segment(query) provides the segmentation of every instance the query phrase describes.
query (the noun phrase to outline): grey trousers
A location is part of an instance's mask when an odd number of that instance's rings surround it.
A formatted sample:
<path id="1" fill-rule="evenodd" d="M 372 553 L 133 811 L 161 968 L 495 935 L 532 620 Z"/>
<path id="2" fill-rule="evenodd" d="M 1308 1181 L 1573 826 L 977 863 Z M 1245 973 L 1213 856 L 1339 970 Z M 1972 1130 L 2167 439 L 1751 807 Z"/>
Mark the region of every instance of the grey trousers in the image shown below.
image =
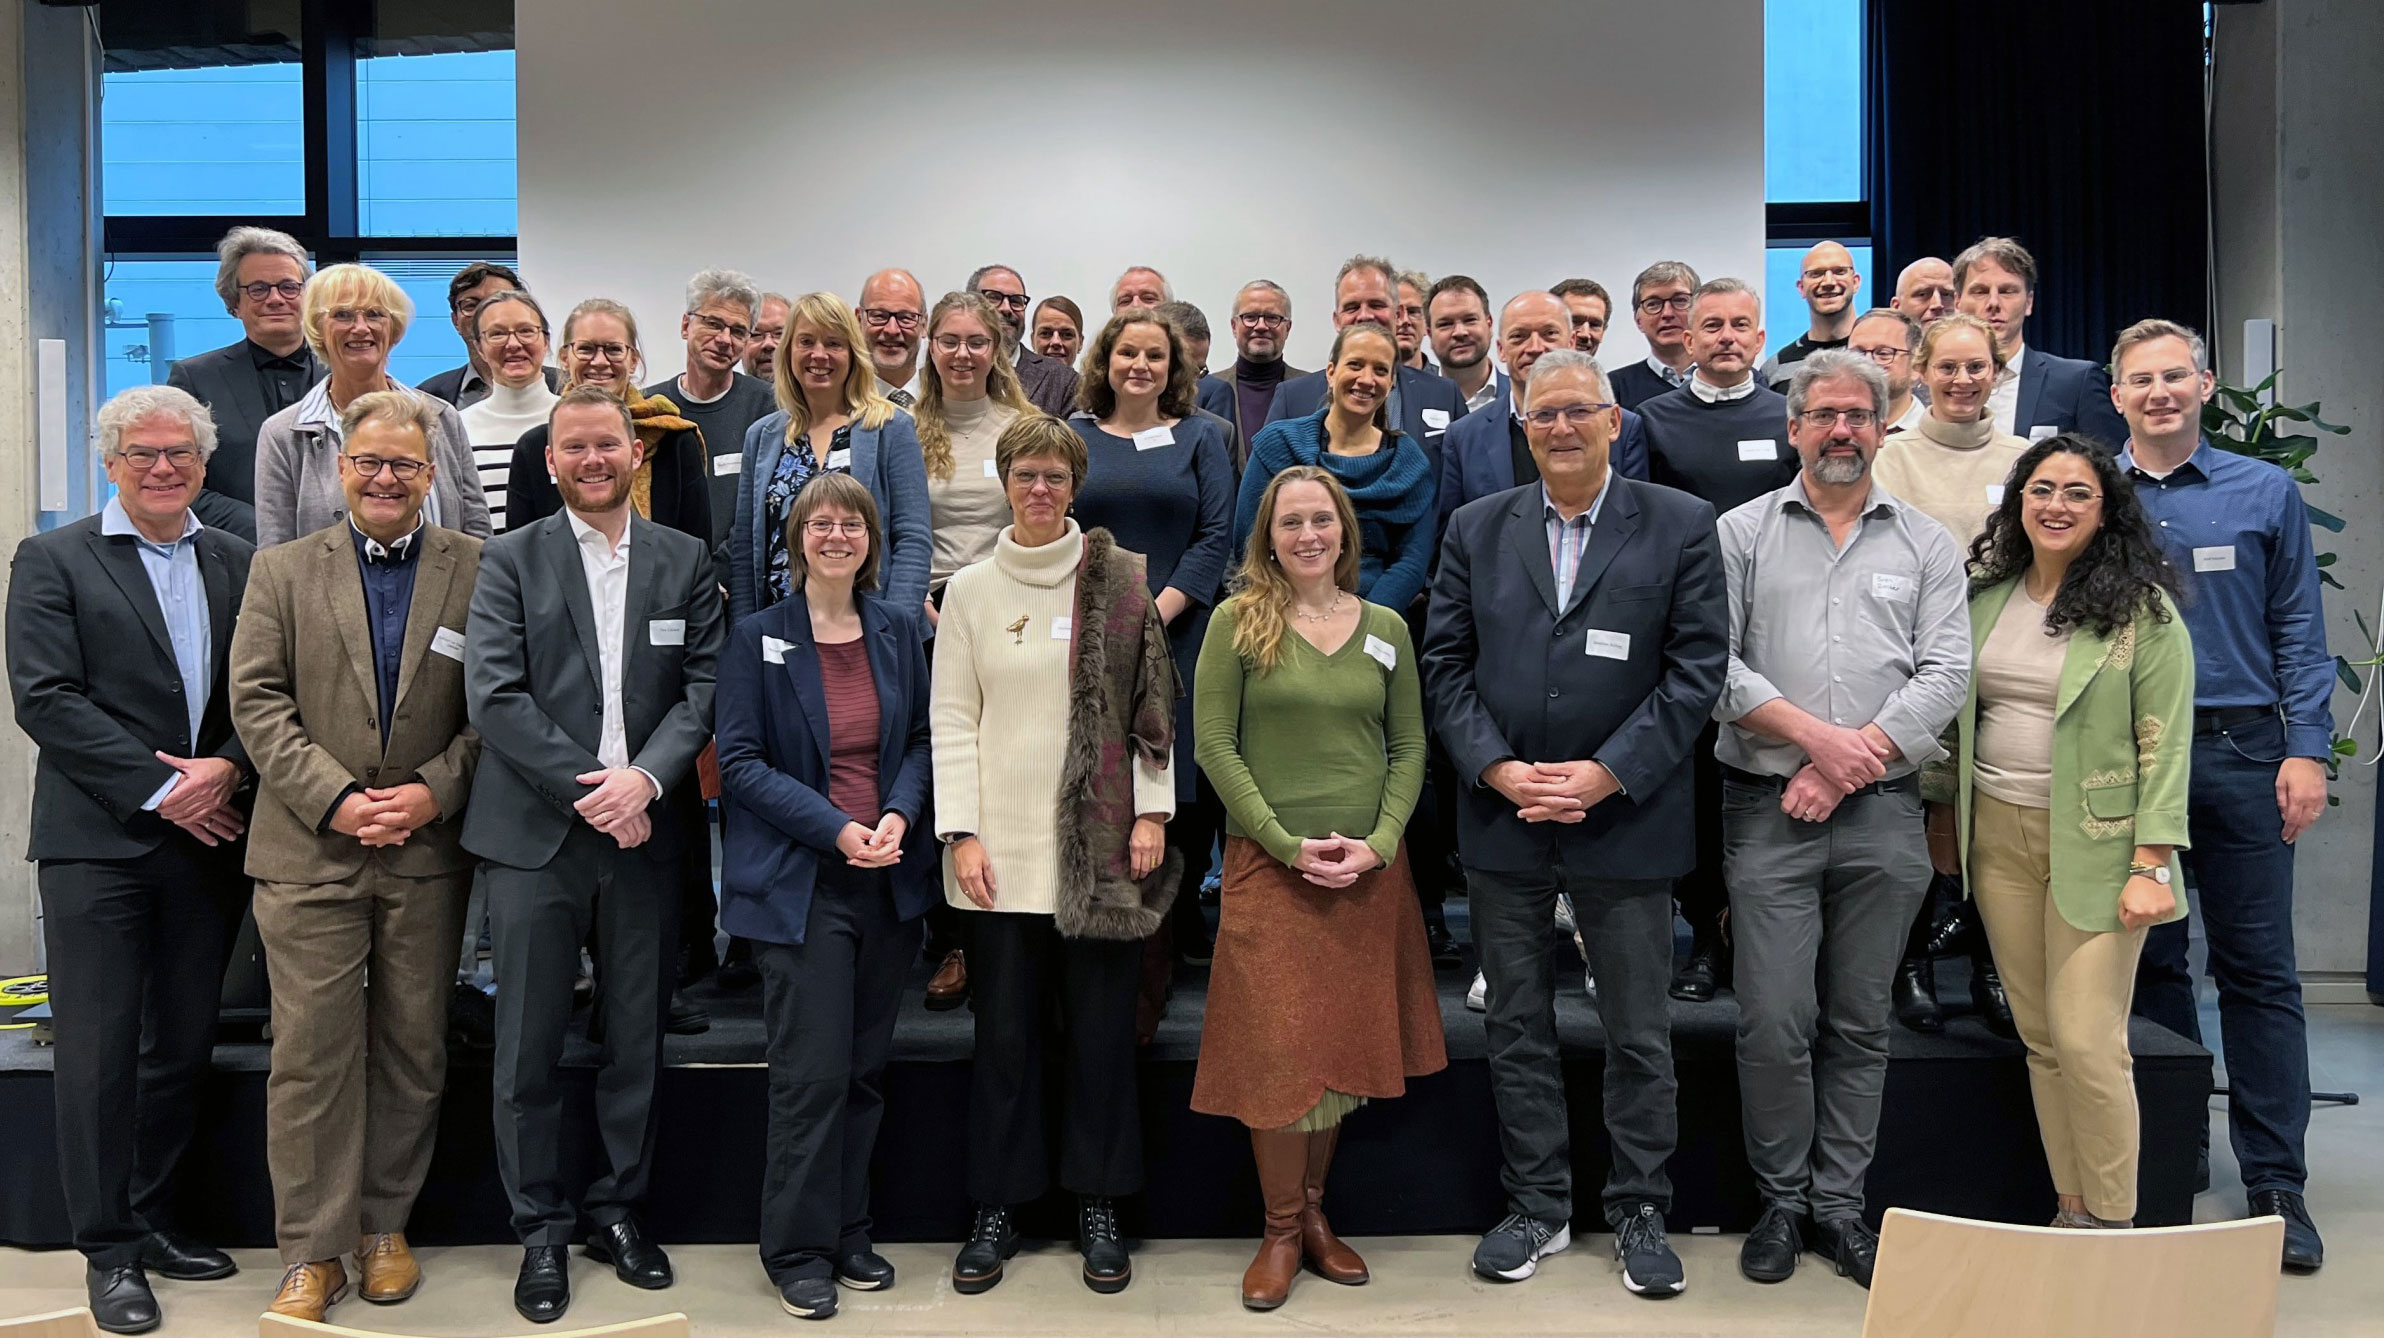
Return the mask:
<path id="1" fill-rule="evenodd" d="M 1555 1225 L 1570 1222 L 1573 1210 L 1568 1124 L 1555 1027 L 1552 916 L 1558 890 L 1568 891 L 1598 986 L 1598 1006 L 1607 1041 L 1602 1100 L 1612 1157 L 1602 1202 L 1607 1209 L 1649 1201 L 1668 1211 L 1671 1189 L 1664 1166 L 1677 1143 L 1676 1094 L 1667 993 L 1672 967 L 1671 880 L 1612 880 L 1557 866 L 1540 872 L 1467 871 L 1473 934 L 1486 980 L 1485 1033 L 1501 1142 L 1501 1177 L 1512 1211 Z"/>
<path id="2" fill-rule="evenodd" d="M 1780 808 L 1781 792 L 1730 777 L 1724 784 L 1724 871 L 1729 897 L 1739 1018 L 1736 1046 L 1747 1154 L 1763 1199 L 1825 1222 L 1864 1214 L 1864 1178 L 1874 1152 L 1888 1051 L 1892 979 L 1910 922 L 1931 880 L 1917 788 L 1850 796 L 1819 824 L 1790 819 Z"/>

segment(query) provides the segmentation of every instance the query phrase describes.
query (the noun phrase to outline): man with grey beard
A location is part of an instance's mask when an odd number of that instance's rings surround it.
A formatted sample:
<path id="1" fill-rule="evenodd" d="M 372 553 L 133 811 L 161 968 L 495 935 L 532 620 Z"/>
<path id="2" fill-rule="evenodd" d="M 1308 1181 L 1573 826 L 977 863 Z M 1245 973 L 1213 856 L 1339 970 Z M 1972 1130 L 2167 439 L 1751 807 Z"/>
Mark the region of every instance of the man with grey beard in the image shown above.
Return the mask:
<path id="1" fill-rule="evenodd" d="M 1729 896 L 1739 1014 L 1736 1046 L 1746 1150 L 1765 1208 L 1741 1250 L 1741 1273 L 1761 1283 L 1786 1280 L 1807 1242 L 1868 1288 L 1877 1242 L 1864 1223 L 1864 1178 L 1875 1147 L 1888 1046 L 1891 981 L 1911 918 L 1931 878 L 1916 770 L 1943 752 L 1937 739 L 1966 697 L 1972 645 L 1961 556 L 1945 527 L 1879 488 L 1870 475 L 1890 394 L 1885 372 L 1871 359 L 1835 349 L 1810 356 L 1789 384 L 1786 430 L 1800 467 L 1795 479 L 1732 510 L 1717 523 L 1731 607 L 1727 679 L 1719 703 L 1724 879 Z"/>

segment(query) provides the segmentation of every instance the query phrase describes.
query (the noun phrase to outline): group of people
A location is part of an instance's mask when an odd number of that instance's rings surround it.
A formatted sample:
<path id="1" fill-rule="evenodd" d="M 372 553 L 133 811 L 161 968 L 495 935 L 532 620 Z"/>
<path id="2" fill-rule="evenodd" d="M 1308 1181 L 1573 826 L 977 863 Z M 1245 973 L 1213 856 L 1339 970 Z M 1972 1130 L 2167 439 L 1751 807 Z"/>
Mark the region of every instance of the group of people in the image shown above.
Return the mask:
<path id="1" fill-rule="evenodd" d="M 1579 278 L 1508 299 L 1358 255 L 1338 272 L 1326 366 L 1289 368 L 1290 296 L 1262 278 L 1233 297 L 1231 366 L 1207 374 L 1207 321 L 1146 266 L 1121 275 L 1103 323 L 989 265 L 932 304 L 906 271 L 788 300 L 727 269 L 696 274 L 680 321 L 687 371 L 648 387 L 631 311 L 591 297 L 560 325 L 504 266 L 467 266 L 449 291 L 468 366 L 408 389 L 386 371 L 414 313 L 394 281 L 362 264 L 312 271 L 293 239 L 247 227 L 225 238 L 218 288 L 248 336 L 107 402 L 97 439 L 115 493 L 99 514 L 22 544 L 7 607 L 16 720 L 41 748 L 31 822 L 56 1010 L 59 1166 L 100 1325 L 131 1333 L 160 1320 L 147 1277 L 210 1279 L 235 1264 L 175 1230 L 166 1199 L 191 1128 L 230 933 L 253 909 L 274 993 L 266 1140 L 284 1274 L 273 1310 L 317 1320 L 347 1293 L 394 1303 L 422 1282 L 404 1228 L 432 1152 L 458 961 L 487 927 L 495 992 L 495 1145 L 523 1258 L 513 1300 L 536 1323 L 564 1316 L 573 1243 L 638 1287 L 669 1286 L 673 1267 L 640 1225 L 672 990 L 720 932 L 761 990 L 770 1078 L 760 1255 L 787 1311 L 815 1319 L 895 1276 L 871 1244 L 868 1175 L 898 1003 L 925 936 L 932 1005 L 974 1001 L 962 1294 L 993 1289 L 1017 1245 L 1016 1210 L 1058 1185 L 1076 1198 L 1085 1284 L 1112 1293 L 1132 1280 L 1117 1204 L 1144 1180 L 1136 1067 L 1176 955 L 1214 959 L 1192 1106 L 1249 1127 L 1266 1223 L 1241 1299 L 1278 1307 L 1304 1269 L 1352 1285 L 1369 1271 L 1322 1210 L 1340 1123 L 1446 1063 L 1434 978 L 1452 888 L 1469 898 L 1509 1214 L 1479 1241 L 1472 1269 L 1511 1282 L 1569 1244 L 1575 1205 L 1554 1009 L 1559 926 L 1579 945 L 1606 1037 L 1604 1115 L 1614 1158 L 1598 1203 L 1628 1290 L 1663 1297 L 1686 1285 L 1665 1233 L 1676 1125 L 1668 998 L 1736 989 L 1743 1132 L 1764 1209 L 1739 1258 L 1750 1280 L 1785 1280 L 1808 1245 L 1867 1285 L 1877 1244 L 1863 1213 L 1889 1046 L 1933 882 L 1973 905 L 2029 1074 L 2062 1227 L 2128 1225 L 2137 1189 L 2129 1010 L 2195 1034 L 2182 887 L 2195 874 L 2228 1043 L 2233 1139 L 2254 1211 L 2286 1217 L 2285 1266 L 2313 1270 L 2323 1250 L 2302 1199 L 2308 1074 L 2290 932 L 2292 843 L 2324 807 L 2330 685 L 2307 522 L 2290 477 L 2201 438 L 2212 379 L 2200 337 L 2157 318 L 2120 333 L 2106 369 L 2026 345 L 2036 266 L 2009 238 L 1906 267 L 1890 305 L 1855 312 L 1861 278 L 1836 243 L 1805 256 L 1809 328 L 1769 364 L 1759 295 L 1660 261 L 1628 293 L 1651 356 L 1610 372 L 1596 361 L 1612 298 Z M 560 1071 L 584 957 L 594 984 L 596 1182 L 572 1185 Z M 1198 891 L 1215 852 L 1222 885 L 1213 947 Z M 716 905 L 706 798 L 723 816 Z M 1675 968 L 1675 901 L 1695 936 Z"/>

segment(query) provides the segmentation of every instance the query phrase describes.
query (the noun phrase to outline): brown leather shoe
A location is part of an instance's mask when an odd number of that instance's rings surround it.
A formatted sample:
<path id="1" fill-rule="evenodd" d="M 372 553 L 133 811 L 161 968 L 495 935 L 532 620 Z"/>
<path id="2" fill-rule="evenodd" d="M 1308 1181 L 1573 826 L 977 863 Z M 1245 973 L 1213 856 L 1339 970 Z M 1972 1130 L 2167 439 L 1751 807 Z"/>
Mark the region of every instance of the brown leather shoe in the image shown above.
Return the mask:
<path id="1" fill-rule="evenodd" d="M 962 1005 L 968 996 L 968 979 L 964 951 L 954 950 L 947 953 L 926 988 L 925 1005 L 929 1010 L 949 1010 Z"/>
<path id="2" fill-rule="evenodd" d="M 1265 1210 L 1265 1232 L 1255 1258 L 1246 1271 L 1241 1286 L 1241 1301 L 1248 1310 L 1270 1310 L 1283 1304 L 1302 1266 L 1301 1222 L 1306 1203 L 1303 1184 L 1307 1160 L 1308 1134 L 1284 1129 L 1252 1129 L 1251 1138 Z"/>
<path id="3" fill-rule="evenodd" d="M 359 1298 L 373 1304 L 394 1304 L 410 1298 L 422 1283 L 422 1272 L 402 1233 L 383 1233 L 365 1236 L 356 1253 Z"/>
<path id="4" fill-rule="evenodd" d="M 1304 1206 L 1300 1218 L 1302 1249 L 1308 1266 L 1327 1279 L 1342 1285 L 1364 1285 L 1371 1277 L 1361 1256 L 1335 1236 L 1321 1208 L 1324 1185 L 1340 1130 L 1338 1124 L 1328 1129 L 1305 1134 Z"/>
<path id="5" fill-rule="evenodd" d="M 339 1302 L 347 1293 L 348 1279 L 342 1263 L 337 1258 L 322 1261 L 298 1263 L 287 1267 L 278 1292 L 268 1311 L 276 1314 L 322 1323 L 329 1307 Z"/>

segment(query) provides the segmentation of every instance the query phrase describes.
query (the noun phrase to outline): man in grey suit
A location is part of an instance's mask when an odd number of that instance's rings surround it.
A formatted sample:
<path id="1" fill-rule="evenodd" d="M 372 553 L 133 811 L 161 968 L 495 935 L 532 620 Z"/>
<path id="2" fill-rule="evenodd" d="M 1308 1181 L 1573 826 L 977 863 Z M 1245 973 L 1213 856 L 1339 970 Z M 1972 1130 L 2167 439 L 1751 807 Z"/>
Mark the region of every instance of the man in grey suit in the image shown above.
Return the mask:
<path id="1" fill-rule="evenodd" d="M 488 543 L 469 613 L 465 681 L 470 720 L 484 743 L 461 841 L 485 861 L 497 980 L 497 1044 L 493 1084 L 498 1161 L 525 1256 L 514 1294 L 517 1309 L 532 1322 L 553 1322 L 569 1306 L 568 1251 L 583 1213 L 567 1195 L 560 1066 L 580 948 L 594 934 L 605 1056 L 595 1083 L 596 1121 L 605 1168 L 585 1196 L 589 1254 L 634 1286 L 658 1290 L 673 1282 L 670 1262 L 633 1219 L 646 1189 L 655 1133 L 651 1102 L 658 1069 L 679 863 L 688 836 L 662 798 L 687 777 L 710 734 L 716 661 L 725 630 L 717 581 L 706 543 L 633 516 L 629 494 L 643 452 L 625 406 L 600 388 L 567 391 L 550 414 L 548 460 L 564 510 Z"/>
<path id="2" fill-rule="evenodd" d="M 993 305 L 1004 326 L 1015 367 L 1028 400 L 1043 412 L 1064 418 L 1074 412 L 1079 375 L 1064 363 L 1029 349 L 1024 340 L 1025 319 L 1032 301 L 1022 279 L 1014 269 L 996 264 L 981 267 L 970 276 L 967 286 Z"/>
<path id="3" fill-rule="evenodd" d="M 1664 1234 L 1676 1116 L 1667 991 L 1672 957 L 1671 884 L 1693 860 L 1694 788 L 1687 757 L 1724 683 L 1728 619 L 1711 506 L 1689 495 L 1622 476 L 1607 459 L 1620 419 L 1603 373 L 1588 355 L 1567 349 L 1541 355 L 1525 388 L 1524 422 L 1540 480 L 1459 507 L 1445 532 L 1419 662 L 1441 741 L 1467 787 L 1459 801 L 1459 835 L 1487 989 L 1486 1028 L 1510 1214 L 1479 1243 L 1472 1269 L 1488 1281 L 1521 1281 L 1541 1257 L 1568 1247 L 1573 1206 L 1568 1135 L 1548 960 L 1556 897 L 1569 893 L 1598 985 L 1596 1002 L 1608 1043 L 1603 1094 L 1613 1162 L 1601 1199 L 1628 1290 L 1657 1298 L 1680 1293 L 1686 1277 Z"/>
<path id="4" fill-rule="evenodd" d="M 254 495 L 255 448 L 259 427 L 273 414 L 294 403 L 327 372 L 307 345 L 300 317 L 304 285 L 312 272 L 305 249 L 287 233 L 244 225 L 233 229 L 219 242 L 216 289 L 228 312 L 242 322 L 244 337 L 230 345 L 177 361 L 168 374 L 168 384 L 186 391 L 210 409 L 216 430 L 216 449 L 207 462 L 206 483 L 192 506 L 201 523 L 255 542 Z"/>

